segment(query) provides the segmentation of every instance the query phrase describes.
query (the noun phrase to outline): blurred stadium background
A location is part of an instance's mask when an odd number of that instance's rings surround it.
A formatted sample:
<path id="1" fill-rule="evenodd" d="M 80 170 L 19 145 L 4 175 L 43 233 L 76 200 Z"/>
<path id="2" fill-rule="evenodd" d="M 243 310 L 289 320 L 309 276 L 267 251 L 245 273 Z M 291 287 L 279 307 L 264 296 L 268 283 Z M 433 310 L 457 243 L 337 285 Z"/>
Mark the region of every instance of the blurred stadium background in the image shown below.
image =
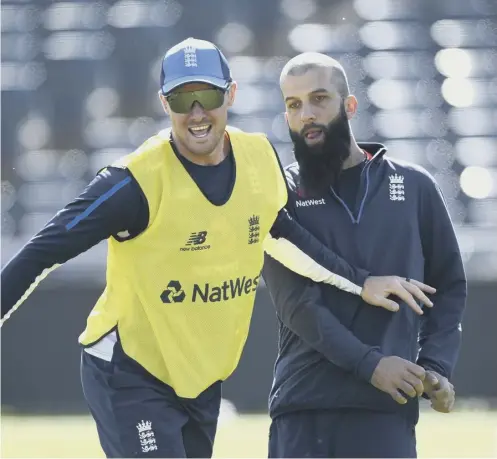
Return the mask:
<path id="1" fill-rule="evenodd" d="M 150 135 L 168 125 L 157 96 L 161 57 L 168 47 L 189 36 L 215 41 L 228 57 L 240 89 L 228 122 L 247 131 L 266 131 L 286 165 L 292 157 L 277 80 L 285 61 L 299 52 L 313 50 L 328 53 L 342 62 L 361 106 L 352 127 L 358 139 L 385 142 L 392 156 L 416 162 L 429 170 L 443 188 L 464 255 L 469 283 L 469 298 L 461 357 L 454 379 L 458 396 L 458 412 L 448 416 L 424 412 L 419 427 L 419 452 L 423 457 L 497 457 L 497 417 L 494 410 L 497 397 L 497 142 L 497 6 L 496 0 L 163 0 L 78 1 L 4 0 L 1 6 L 1 101 L 2 115 L 1 138 L 1 233 L 2 265 L 67 202 L 78 194 L 99 168 L 135 148 Z M 87 314 L 104 286 L 105 243 L 100 245 L 51 274 L 2 330 L 2 457 L 88 457 L 101 455 L 94 430 L 86 411 L 79 384 L 79 350 L 76 342 Z M 223 420 L 215 452 L 218 457 L 264 457 L 267 434 L 266 402 L 276 348 L 276 325 L 272 306 L 262 283 L 258 296 L 250 337 L 240 367 L 225 386 Z"/>

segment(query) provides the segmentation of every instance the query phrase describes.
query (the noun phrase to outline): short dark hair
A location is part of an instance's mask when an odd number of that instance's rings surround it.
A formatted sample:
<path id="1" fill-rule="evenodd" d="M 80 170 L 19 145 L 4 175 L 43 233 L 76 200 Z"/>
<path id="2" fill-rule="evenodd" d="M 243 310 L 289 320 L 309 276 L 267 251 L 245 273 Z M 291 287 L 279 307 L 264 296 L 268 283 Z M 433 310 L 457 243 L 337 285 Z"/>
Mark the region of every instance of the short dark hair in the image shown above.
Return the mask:
<path id="1" fill-rule="evenodd" d="M 350 95 L 350 91 L 344 69 L 337 61 L 326 55 L 318 53 L 303 53 L 292 59 L 286 64 L 282 71 L 280 78 L 280 85 L 285 76 L 289 75 L 294 76 L 299 76 L 303 75 L 310 70 L 322 68 L 331 68 L 331 80 L 341 97 L 345 98 Z"/>

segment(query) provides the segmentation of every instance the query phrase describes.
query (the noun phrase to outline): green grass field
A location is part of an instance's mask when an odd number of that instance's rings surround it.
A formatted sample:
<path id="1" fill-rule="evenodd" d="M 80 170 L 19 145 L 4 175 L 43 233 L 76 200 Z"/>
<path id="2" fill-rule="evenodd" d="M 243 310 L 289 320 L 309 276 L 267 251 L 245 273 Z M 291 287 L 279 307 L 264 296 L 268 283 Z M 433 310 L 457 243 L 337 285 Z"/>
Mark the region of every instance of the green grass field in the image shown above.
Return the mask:
<path id="1" fill-rule="evenodd" d="M 66 417 L 27 417 L 6 415 L 1 418 L 1 457 L 10 458 L 35 458 L 104 457 L 99 446 L 93 422 L 89 417 L 82 416 Z M 418 426 L 418 457 L 497 457 L 497 412 L 457 412 L 447 415 L 427 411 L 422 413 L 421 420 Z M 233 458 L 252 457 L 267 457 L 267 439 L 269 420 L 266 416 L 243 415 L 226 419 L 221 423 L 215 445 L 215 457 L 229 457 Z"/>

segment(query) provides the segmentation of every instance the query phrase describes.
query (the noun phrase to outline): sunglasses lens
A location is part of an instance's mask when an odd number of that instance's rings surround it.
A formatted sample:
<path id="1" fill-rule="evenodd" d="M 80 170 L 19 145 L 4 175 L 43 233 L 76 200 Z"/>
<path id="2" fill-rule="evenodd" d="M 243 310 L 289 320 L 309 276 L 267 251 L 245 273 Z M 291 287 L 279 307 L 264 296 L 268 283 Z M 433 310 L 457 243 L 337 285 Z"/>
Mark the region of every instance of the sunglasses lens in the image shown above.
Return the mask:
<path id="1" fill-rule="evenodd" d="M 198 102 L 206 111 L 213 110 L 220 107 L 224 101 L 224 92 L 219 89 L 206 89 L 206 90 L 187 92 L 176 92 L 166 97 L 172 112 L 184 114 L 189 113 L 194 103 Z"/>

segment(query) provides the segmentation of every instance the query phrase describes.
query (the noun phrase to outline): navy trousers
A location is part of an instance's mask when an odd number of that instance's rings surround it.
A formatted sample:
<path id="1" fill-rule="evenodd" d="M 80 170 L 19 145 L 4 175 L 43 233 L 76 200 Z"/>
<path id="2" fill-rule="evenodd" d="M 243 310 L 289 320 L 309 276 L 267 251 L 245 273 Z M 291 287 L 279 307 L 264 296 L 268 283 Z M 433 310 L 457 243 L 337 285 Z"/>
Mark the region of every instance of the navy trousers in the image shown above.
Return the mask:
<path id="1" fill-rule="evenodd" d="M 84 395 L 97 427 L 100 443 L 105 454 L 108 458 L 127 457 L 155 457 L 172 458 L 198 457 L 211 458 L 221 400 L 221 382 L 217 382 L 202 393 L 195 400 L 178 397 L 172 388 L 153 377 L 134 361 L 126 356 L 117 342 L 111 363 L 82 351 L 81 376 Z"/>
<path id="2" fill-rule="evenodd" d="M 270 428 L 269 443 L 269 458 L 275 458 L 383 458 L 416 458 L 416 449 L 415 426 L 399 415 L 358 409 L 348 410 L 313 410 L 296 412 L 280 415 L 273 420 Z"/>

